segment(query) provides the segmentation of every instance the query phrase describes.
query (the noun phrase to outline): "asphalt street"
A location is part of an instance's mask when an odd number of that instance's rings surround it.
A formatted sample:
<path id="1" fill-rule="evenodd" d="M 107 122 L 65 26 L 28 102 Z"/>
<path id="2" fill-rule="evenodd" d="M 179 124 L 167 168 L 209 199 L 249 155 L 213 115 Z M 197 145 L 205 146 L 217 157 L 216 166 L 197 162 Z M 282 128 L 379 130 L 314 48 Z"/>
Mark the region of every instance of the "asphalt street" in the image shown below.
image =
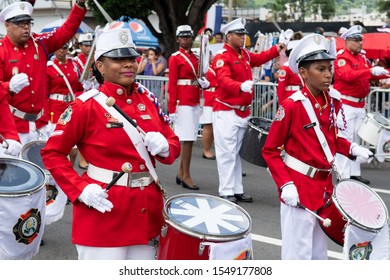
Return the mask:
<path id="1" fill-rule="evenodd" d="M 251 231 L 254 251 L 254 258 L 258 260 L 280 260 L 281 242 L 280 223 L 279 210 L 280 204 L 277 198 L 277 192 L 275 184 L 265 168 L 243 161 L 243 169 L 248 175 L 243 178 L 244 188 L 245 192 L 254 198 L 253 203 L 238 203 L 250 214 L 252 221 L 252 227 Z M 192 191 L 175 184 L 175 177 L 177 173 L 178 165 L 178 159 L 173 165 L 169 166 L 158 164 L 157 168 L 157 172 L 169 197 L 179 194 L 189 193 L 206 194 L 218 196 L 218 180 L 217 169 L 215 160 L 207 160 L 202 158 L 202 152 L 201 141 L 197 141 L 194 146 L 192 158 L 191 173 L 194 180 L 201 190 L 196 191 Z M 62 219 L 52 224 L 45 227 L 45 231 L 43 237 L 46 245 L 40 247 L 40 252 L 32 259 L 41 260 L 72 260 L 77 259 L 77 253 L 75 247 L 71 242 L 72 204 L 66 206 L 65 214 Z M 383 200 L 389 209 L 390 203 L 390 162 L 385 162 L 378 164 L 364 164 L 362 167 L 362 176 L 371 181 L 370 187 L 374 189 Z M 329 239 L 328 253 L 329 259 L 341 259 L 342 248 Z"/>

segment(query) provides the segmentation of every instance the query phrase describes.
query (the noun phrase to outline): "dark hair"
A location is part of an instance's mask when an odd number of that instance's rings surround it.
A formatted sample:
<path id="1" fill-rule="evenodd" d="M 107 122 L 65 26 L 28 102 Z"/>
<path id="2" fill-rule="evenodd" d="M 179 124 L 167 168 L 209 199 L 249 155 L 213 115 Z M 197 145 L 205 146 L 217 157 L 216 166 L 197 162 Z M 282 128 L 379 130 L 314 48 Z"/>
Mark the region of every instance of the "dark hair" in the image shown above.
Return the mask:
<path id="1" fill-rule="evenodd" d="M 93 62 L 91 68 L 92 68 L 92 72 L 99 84 L 103 84 L 104 83 L 104 79 L 102 75 L 98 70 L 96 66 L 96 64 L 97 63 Z M 101 58 L 97 59 L 100 60 L 100 59 Z"/>

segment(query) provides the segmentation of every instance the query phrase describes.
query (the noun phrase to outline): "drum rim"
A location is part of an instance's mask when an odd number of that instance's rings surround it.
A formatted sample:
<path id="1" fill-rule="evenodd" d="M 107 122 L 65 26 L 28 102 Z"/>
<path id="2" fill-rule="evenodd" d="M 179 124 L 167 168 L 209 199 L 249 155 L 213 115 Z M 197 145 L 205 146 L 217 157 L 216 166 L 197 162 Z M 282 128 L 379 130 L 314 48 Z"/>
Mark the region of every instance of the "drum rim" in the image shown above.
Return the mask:
<path id="1" fill-rule="evenodd" d="M 190 236 L 195 237 L 202 240 L 213 241 L 231 241 L 240 239 L 246 237 L 250 232 L 252 228 L 252 220 L 248 212 L 240 206 L 236 204 L 219 197 L 211 195 L 205 194 L 199 194 L 186 193 L 182 194 L 174 195 L 165 201 L 163 211 L 164 222 L 180 232 Z M 166 207 L 168 203 L 175 199 L 181 198 L 182 197 L 211 197 L 230 205 L 239 210 L 243 212 L 243 213 L 248 219 L 249 225 L 248 229 L 239 235 L 228 235 L 220 236 L 209 234 L 203 234 L 192 231 L 168 218 L 169 218 L 166 211 Z"/>
<path id="2" fill-rule="evenodd" d="M 267 134 L 268 134 L 269 130 L 266 130 L 262 128 L 256 126 L 249 121 L 253 119 L 258 119 L 263 120 L 270 121 L 271 124 L 273 120 L 261 117 L 253 117 L 248 120 L 248 125 L 249 127 L 254 129 L 260 132 L 260 133 Z"/>
<path id="3" fill-rule="evenodd" d="M 332 197 L 333 202 L 344 218 L 347 219 L 348 224 L 351 224 L 356 226 L 364 230 L 372 232 L 376 232 L 382 229 L 388 221 L 389 219 L 389 215 L 388 210 L 385 203 L 383 201 L 379 195 L 368 186 L 358 181 L 350 179 L 341 179 L 334 187 Z M 384 221 L 383 225 L 377 228 L 371 228 L 358 222 L 352 218 L 346 212 L 342 207 L 338 200 L 337 201 L 336 193 L 336 189 L 339 184 L 343 182 L 347 182 L 347 181 L 355 183 L 359 185 L 361 185 L 371 191 L 384 207 L 383 206 L 385 213 L 386 217 Z"/>
<path id="4" fill-rule="evenodd" d="M 371 121 L 373 123 L 380 129 L 382 128 L 386 130 L 390 130 L 390 120 L 389 120 L 380 114 L 376 114 L 368 112 L 367 115 L 367 120 Z M 375 116 L 378 116 L 383 118 L 387 121 L 388 125 L 384 125 L 375 120 Z M 378 126 L 379 124 L 379 128 Z"/>
<path id="5" fill-rule="evenodd" d="M 18 158 L 6 157 L 0 157 L 0 161 L 5 159 L 10 161 L 19 162 L 21 161 L 37 168 L 43 175 L 43 180 L 42 184 L 30 190 L 22 192 L 17 192 L 11 193 L 13 192 L 7 193 L 2 193 L 0 190 L 0 198 L 9 198 L 22 197 L 35 194 L 45 187 L 47 179 L 47 176 L 43 169 L 36 164 L 27 160 L 22 159 Z"/>

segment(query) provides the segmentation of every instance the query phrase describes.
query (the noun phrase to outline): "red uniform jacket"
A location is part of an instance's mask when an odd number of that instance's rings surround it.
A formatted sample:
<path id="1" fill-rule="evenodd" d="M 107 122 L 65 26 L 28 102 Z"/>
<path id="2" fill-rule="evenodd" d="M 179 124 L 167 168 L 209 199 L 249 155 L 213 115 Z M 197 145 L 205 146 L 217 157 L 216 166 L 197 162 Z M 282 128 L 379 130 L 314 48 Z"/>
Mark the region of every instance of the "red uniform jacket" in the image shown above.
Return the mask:
<path id="1" fill-rule="evenodd" d="M 278 85 L 277 89 L 278 103 L 280 104 L 292 94 L 298 90 L 291 90 L 285 89 L 289 86 L 302 86 L 302 83 L 298 75 L 296 74 L 289 68 L 288 63 L 285 63 L 280 69 L 278 79 Z"/>
<path id="2" fill-rule="evenodd" d="M 67 107 L 69 102 L 65 102 L 60 100 L 56 100 L 50 99 L 50 94 L 60 94 L 66 96 L 70 94 L 68 87 L 63 77 L 54 67 L 49 64 L 47 68 L 47 72 L 46 83 L 48 98 L 48 108 L 47 113 L 45 110 L 45 118 L 48 116 L 51 122 L 56 123 L 61 114 L 64 112 Z M 66 77 L 72 89 L 74 95 L 76 96 L 76 92 L 83 90 L 81 83 L 79 83 L 79 79 L 78 70 L 76 65 L 71 58 L 67 58 L 65 65 L 56 59 L 53 60 L 54 63 L 61 71 Z"/>
<path id="3" fill-rule="evenodd" d="M 268 166 L 272 176 L 278 188 L 279 189 L 287 183 L 292 181 L 297 188 L 299 196 L 300 202 L 308 208 L 315 211 L 324 205 L 324 192 L 331 194 L 333 190 L 332 175 L 325 180 L 314 180 L 307 176 L 293 170 L 285 165 L 280 154 L 283 145 L 286 153 L 311 166 L 322 169 L 330 169 L 331 166 L 327 160 L 313 127 L 308 126 L 311 122 L 307 113 L 301 101 L 295 101 L 290 97 L 283 102 L 280 106 L 274 120 L 271 125 L 265 144 L 262 150 L 262 154 Z M 340 137 L 336 137 L 336 131 L 330 120 L 330 113 L 332 106 L 330 106 L 330 95 L 326 93 L 328 104 L 320 116 L 319 109 L 314 107 L 316 102 L 314 98 L 305 87 L 302 92 L 309 99 L 313 106 L 320 125 L 321 130 L 324 134 L 332 154 L 339 153 L 349 157 L 350 143 L 345 139 Z M 333 120 L 335 119 L 341 105 L 339 100 L 333 98 L 335 114 Z M 322 94 L 318 100 L 322 106 L 326 103 Z"/>
<path id="4" fill-rule="evenodd" d="M 342 99 L 343 103 L 358 108 L 363 108 L 365 104 L 364 98 L 368 96 L 370 89 L 370 79 L 382 79 L 384 76 L 375 76 L 371 75 L 370 68 L 365 57 L 361 53 L 354 55 L 348 49 L 343 49 L 338 52 L 334 65 L 334 88 L 338 90 L 342 95 L 351 96 L 356 98 L 363 99 L 360 103 Z"/>
<path id="5" fill-rule="evenodd" d="M 87 59 L 86 55 L 84 53 L 80 53 L 77 57 L 74 58 L 74 60 L 79 70 L 80 74 L 82 73 Z"/>
<path id="6" fill-rule="evenodd" d="M 163 201 L 162 194 L 154 182 L 144 189 L 113 186 L 108 193 L 108 199 L 114 204 L 111 212 L 101 213 L 95 209 L 88 206 L 77 199 L 85 187 L 91 183 L 96 183 L 105 188 L 106 184 L 93 180 L 85 173 L 80 177 L 66 157 L 76 143 L 78 148 L 88 162 L 98 167 L 120 172 L 123 163 L 128 162 L 132 165 L 132 172 L 147 172 L 145 161 L 141 158 L 126 132 L 121 127 L 107 128 L 105 124 L 116 121 L 112 116 L 105 111 L 98 102 L 91 98 L 84 102 L 78 99 L 70 105 L 56 125 L 56 129 L 41 152 L 44 164 L 58 184 L 74 204 L 73 215 L 72 238 L 73 243 L 88 246 L 129 246 L 139 244 L 145 244 L 160 233 L 163 222 Z M 154 131 L 162 133 L 166 138 L 170 147 L 170 153 L 168 157 L 151 157 L 154 165 L 156 159 L 165 164 L 172 164 L 180 153 L 180 144 L 178 138 L 169 126 L 168 119 L 165 115 L 159 115 L 160 111 L 156 106 L 155 99 L 139 83 L 133 83 L 132 91 L 126 93 L 125 89 L 115 84 L 105 82 L 100 91 L 116 99 L 116 104 L 132 118 L 145 132 Z"/>
<path id="7" fill-rule="evenodd" d="M 1 123 L 0 128 L 0 134 L 6 139 L 10 139 L 21 142 L 20 141 L 19 137 L 14 121 L 13 116 L 10 110 L 9 109 L 9 105 L 7 99 L 8 92 L 0 85 L 0 119 Z M 0 139 L 0 140 L 2 144 L 2 140 Z"/>
<path id="8" fill-rule="evenodd" d="M 197 81 L 197 77 L 199 69 L 198 64 L 198 59 L 196 55 L 192 52 L 188 53 L 182 48 L 180 48 L 179 51 L 171 55 L 169 59 L 169 69 L 168 92 L 169 97 L 168 102 L 168 110 L 170 114 L 176 113 L 176 107 L 179 103 L 179 105 L 195 106 L 200 103 L 200 97 L 201 91 L 198 85 Z M 178 79 L 192 80 L 194 84 L 190 85 L 178 85 Z M 183 56 L 183 55 L 187 57 L 191 63 L 193 67 L 191 66 Z M 196 73 L 195 76 L 194 69 Z"/>
<path id="9" fill-rule="evenodd" d="M 252 67 L 257 67 L 278 56 L 279 54 L 276 46 L 274 46 L 268 50 L 260 53 L 259 54 L 251 53 L 241 48 L 240 54 L 227 44 L 225 44 L 223 49 L 217 53 L 213 61 L 213 69 L 215 69 L 218 82 L 218 85 L 216 91 L 216 98 L 221 101 L 231 105 L 249 106 L 252 102 L 252 93 L 243 92 L 239 89 L 242 83 L 248 80 L 252 80 Z M 231 108 L 217 101 L 215 101 L 213 109 L 214 111 L 227 110 L 233 110 Z M 234 110 L 239 117 L 246 117 L 250 115 L 250 107 L 245 111 Z"/>
<path id="10" fill-rule="evenodd" d="M 9 94 L 8 100 L 9 104 L 25 113 L 37 114 L 43 109 L 47 93 L 45 92 L 46 74 L 46 65 L 49 55 L 54 52 L 68 42 L 76 32 L 87 10 L 79 7 L 75 5 L 65 23 L 58 29 L 49 33 L 33 34 L 24 47 L 20 48 L 16 47 L 6 35 L 0 42 L 0 82 L 9 92 L 9 82 L 14 74 L 19 73 L 25 73 L 29 77 L 30 85 L 24 88 L 17 94 Z M 29 122 L 14 116 L 16 126 L 19 133 L 29 133 Z M 43 126 L 44 122 L 37 122 L 38 129 Z"/>
<path id="11" fill-rule="evenodd" d="M 204 106 L 214 107 L 213 106 L 213 105 L 215 101 L 215 92 L 217 85 L 217 80 L 215 71 L 210 67 L 209 67 L 208 71 L 206 74 L 206 78 L 210 83 L 210 84 L 209 88 L 205 89 L 203 94 L 204 98 Z"/>

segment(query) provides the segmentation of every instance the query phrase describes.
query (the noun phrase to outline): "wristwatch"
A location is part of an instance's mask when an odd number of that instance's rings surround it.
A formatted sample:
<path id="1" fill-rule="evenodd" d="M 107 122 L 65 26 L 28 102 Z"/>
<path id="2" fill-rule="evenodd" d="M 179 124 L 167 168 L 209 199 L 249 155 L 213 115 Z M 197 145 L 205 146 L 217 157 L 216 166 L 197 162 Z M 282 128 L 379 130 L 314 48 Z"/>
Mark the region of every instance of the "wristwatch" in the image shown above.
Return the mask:
<path id="1" fill-rule="evenodd" d="M 79 7 L 84 8 L 85 8 L 85 2 L 81 2 L 78 0 L 76 2 L 76 3 Z"/>

